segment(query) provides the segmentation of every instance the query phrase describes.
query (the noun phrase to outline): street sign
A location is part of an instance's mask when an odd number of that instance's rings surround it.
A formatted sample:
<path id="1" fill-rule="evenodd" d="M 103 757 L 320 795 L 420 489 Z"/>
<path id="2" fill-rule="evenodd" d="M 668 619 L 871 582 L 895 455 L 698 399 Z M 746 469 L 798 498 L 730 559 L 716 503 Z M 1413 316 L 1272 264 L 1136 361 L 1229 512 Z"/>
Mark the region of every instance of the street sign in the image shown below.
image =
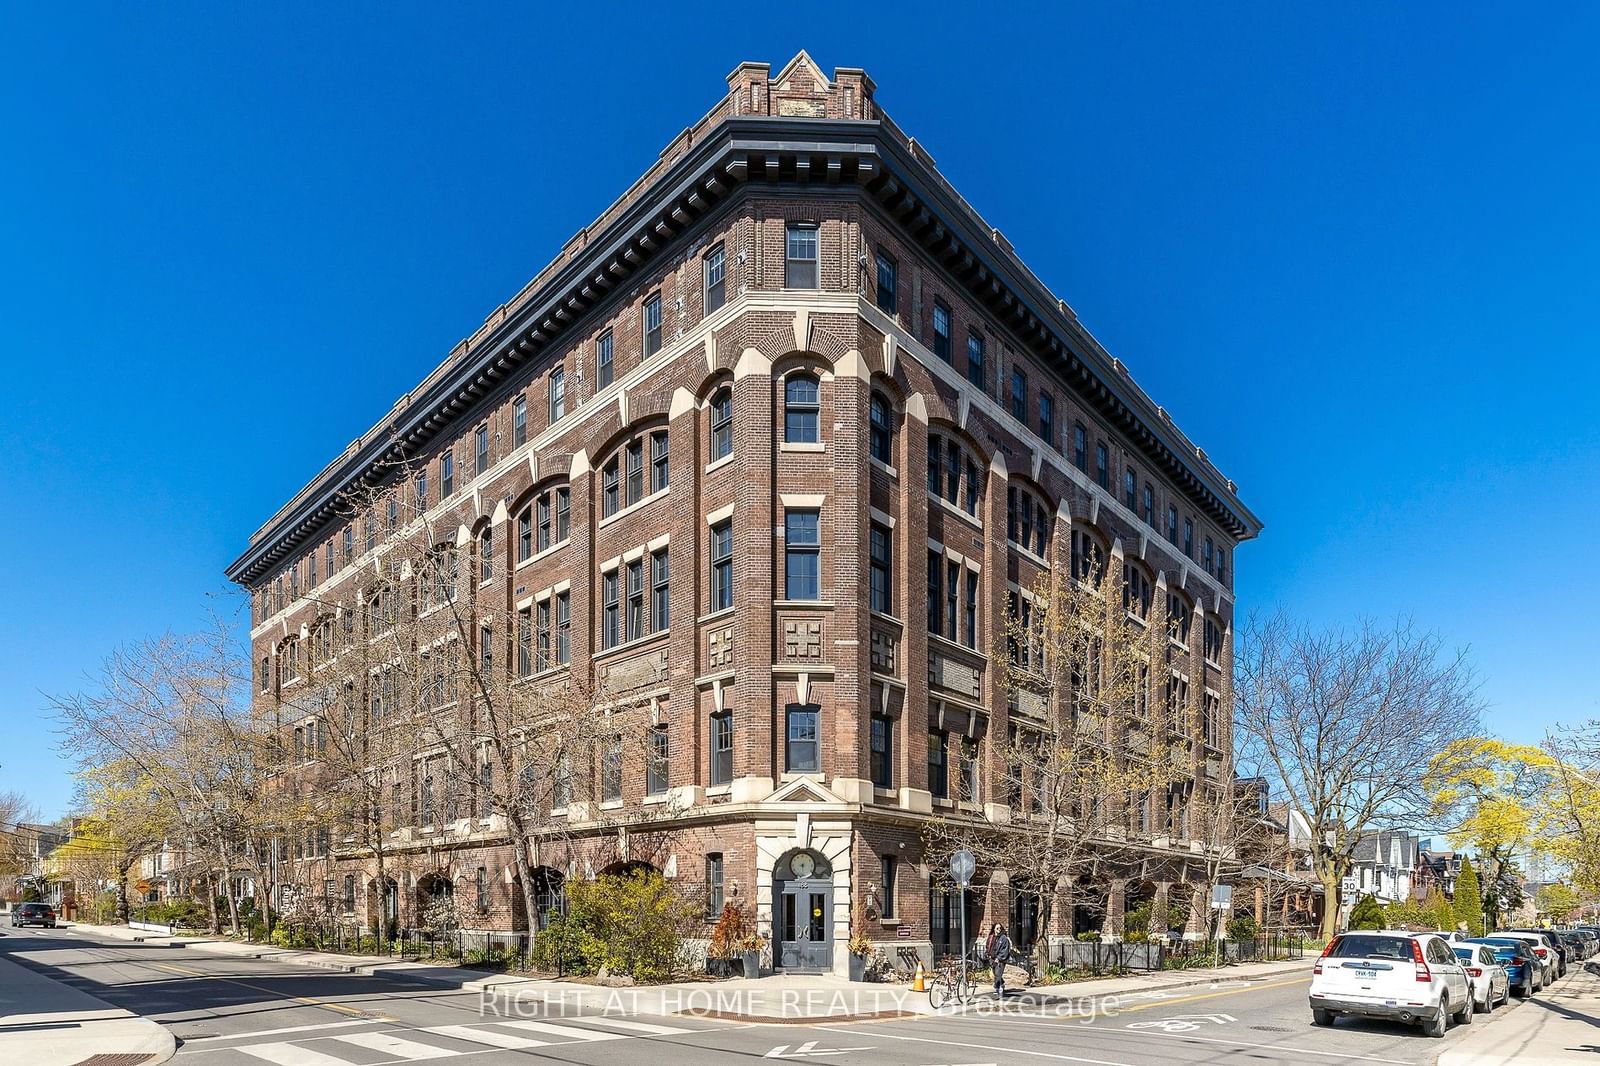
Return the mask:
<path id="1" fill-rule="evenodd" d="M 970 881 L 975 869 L 975 858 L 969 851 L 959 850 L 952 855 L 950 861 L 950 870 L 953 878 L 960 885 L 964 886 Z"/>
<path id="2" fill-rule="evenodd" d="M 1211 905 L 1216 910 L 1226 910 L 1231 907 L 1233 894 L 1233 885 L 1213 885 Z"/>
<path id="3" fill-rule="evenodd" d="M 1341 891 L 1342 903 L 1351 904 L 1357 900 L 1359 893 L 1359 883 L 1356 877 L 1344 877 L 1341 881 Z"/>

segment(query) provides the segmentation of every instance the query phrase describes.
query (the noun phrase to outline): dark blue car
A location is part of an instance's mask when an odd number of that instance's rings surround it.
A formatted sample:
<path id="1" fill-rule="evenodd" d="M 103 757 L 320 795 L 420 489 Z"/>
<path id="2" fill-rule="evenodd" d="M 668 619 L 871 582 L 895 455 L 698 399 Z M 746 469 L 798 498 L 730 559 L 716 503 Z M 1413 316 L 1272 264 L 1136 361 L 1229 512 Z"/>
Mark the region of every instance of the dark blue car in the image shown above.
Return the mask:
<path id="1" fill-rule="evenodd" d="M 1505 938 L 1488 937 L 1459 942 L 1484 944 L 1492 948 L 1497 959 L 1506 969 L 1511 986 L 1516 994 L 1524 998 L 1531 995 L 1541 987 L 1540 979 L 1541 969 L 1534 958 L 1531 947 L 1524 941 Z"/>

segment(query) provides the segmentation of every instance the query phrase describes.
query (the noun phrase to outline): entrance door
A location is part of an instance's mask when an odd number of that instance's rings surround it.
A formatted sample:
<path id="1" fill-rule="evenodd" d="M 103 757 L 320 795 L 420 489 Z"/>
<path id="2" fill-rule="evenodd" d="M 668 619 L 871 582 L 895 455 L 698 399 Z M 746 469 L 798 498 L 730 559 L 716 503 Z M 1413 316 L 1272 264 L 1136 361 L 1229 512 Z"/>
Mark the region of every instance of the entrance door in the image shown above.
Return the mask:
<path id="1" fill-rule="evenodd" d="M 790 881 L 784 884 L 779 898 L 777 962 L 783 970 L 827 972 L 832 967 L 832 939 L 830 933 L 832 901 L 832 884 L 827 882 Z"/>

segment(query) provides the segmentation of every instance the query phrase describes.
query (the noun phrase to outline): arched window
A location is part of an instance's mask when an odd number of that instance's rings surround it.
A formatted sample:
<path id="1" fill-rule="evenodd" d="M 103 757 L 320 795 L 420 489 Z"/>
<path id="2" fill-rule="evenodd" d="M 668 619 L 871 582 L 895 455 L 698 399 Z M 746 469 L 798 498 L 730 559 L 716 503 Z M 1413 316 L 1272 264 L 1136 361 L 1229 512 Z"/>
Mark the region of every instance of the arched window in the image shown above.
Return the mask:
<path id="1" fill-rule="evenodd" d="M 1192 619 L 1192 610 L 1187 600 L 1181 595 L 1172 591 L 1168 596 L 1168 626 L 1170 639 L 1187 645 Z"/>
<path id="2" fill-rule="evenodd" d="M 1027 489 L 1015 486 L 1008 488 L 1007 534 L 1008 539 L 1023 549 L 1040 557 L 1045 557 L 1049 536 L 1050 514 L 1043 501 Z"/>
<path id="3" fill-rule="evenodd" d="M 893 443 L 893 432 L 892 409 L 887 399 L 880 393 L 875 392 L 871 395 L 869 407 L 869 445 L 871 457 L 888 464 L 892 461 Z"/>
<path id="4" fill-rule="evenodd" d="M 724 386 L 713 393 L 711 400 L 710 445 L 710 460 L 715 461 L 731 454 L 733 443 L 732 431 L 733 413 L 733 399 L 731 387 Z"/>
<path id="5" fill-rule="evenodd" d="M 1140 568 L 1132 563 L 1126 563 L 1124 567 L 1123 602 L 1126 610 L 1140 619 L 1147 621 L 1152 597 L 1152 588 L 1148 579 Z"/>
<path id="6" fill-rule="evenodd" d="M 789 443 L 817 443 L 820 439 L 819 425 L 820 419 L 820 394 L 818 378 L 810 374 L 794 374 L 785 380 L 785 409 L 784 413 L 785 441 Z"/>
<path id="7" fill-rule="evenodd" d="M 929 494 L 942 497 L 951 503 L 963 507 L 969 514 L 977 516 L 982 487 L 979 464 L 958 442 L 935 433 L 930 435 L 928 445 Z M 966 478 L 965 493 L 961 492 L 963 471 Z"/>

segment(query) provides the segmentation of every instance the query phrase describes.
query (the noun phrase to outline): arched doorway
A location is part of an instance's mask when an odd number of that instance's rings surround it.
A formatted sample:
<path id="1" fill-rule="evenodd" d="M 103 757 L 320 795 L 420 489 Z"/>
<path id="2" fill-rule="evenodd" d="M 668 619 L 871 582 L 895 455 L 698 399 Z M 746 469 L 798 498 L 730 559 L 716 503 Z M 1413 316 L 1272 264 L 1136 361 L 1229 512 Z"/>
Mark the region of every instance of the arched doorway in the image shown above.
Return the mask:
<path id="1" fill-rule="evenodd" d="M 605 876 L 627 877 L 637 875 L 660 873 L 656 867 L 647 862 L 636 860 L 614 863 L 604 868 L 600 873 Z"/>
<path id="2" fill-rule="evenodd" d="M 1014 882 L 1010 885 L 1007 929 L 1016 951 L 1021 954 L 1031 954 L 1038 938 L 1039 928 L 1040 901 L 1038 893 L 1029 888 L 1027 882 Z"/>
<path id="3" fill-rule="evenodd" d="M 446 872 L 436 872 L 424 876 L 418 881 L 415 892 L 415 903 L 418 919 L 416 924 L 427 929 L 444 929 L 453 928 L 459 924 L 456 912 L 454 884 Z"/>
<path id="4" fill-rule="evenodd" d="M 535 923 L 531 931 L 540 933 L 548 927 L 552 918 L 566 912 L 565 879 L 561 872 L 551 867 L 541 866 L 533 869 L 531 876 L 533 888 L 535 912 Z M 512 930 L 524 934 L 530 931 L 527 903 L 520 877 L 512 879 L 511 888 Z"/>
<path id="5" fill-rule="evenodd" d="M 376 933 L 388 937 L 394 936 L 398 928 L 399 908 L 399 886 L 392 877 L 386 877 L 381 880 L 374 878 L 367 883 L 367 905 L 368 927 Z"/>
<path id="6" fill-rule="evenodd" d="M 791 972 L 829 972 L 833 962 L 833 938 L 832 933 L 833 899 L 832 868 L 826 857 L 811 849 L 796 849 L 780 857 L 773 870 L 773 958 L 775 968 Z"/>

